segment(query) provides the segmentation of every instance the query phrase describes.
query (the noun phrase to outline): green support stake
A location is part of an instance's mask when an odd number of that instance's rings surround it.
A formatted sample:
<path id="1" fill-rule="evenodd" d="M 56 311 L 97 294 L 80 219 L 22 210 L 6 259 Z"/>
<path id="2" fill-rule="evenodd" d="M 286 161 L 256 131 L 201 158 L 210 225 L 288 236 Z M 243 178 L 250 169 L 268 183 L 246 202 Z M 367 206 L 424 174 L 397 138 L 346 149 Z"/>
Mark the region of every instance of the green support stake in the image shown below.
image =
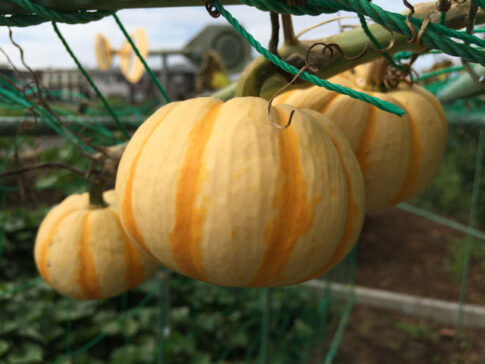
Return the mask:
<path id="1" fill-rule="evenodd" d="M 122 312 L 125 312 L 127 310 L 128 304 L 128 292 L 126 292 L 122 295 L 121 300 L 122 300 L 121 304 L 121 308 Z M 130 357 L 128 355 L 124 357 L 124 361 L 122 361 L 126 364 L 129 364 Z M 129 336 L 126 336 L 125 339 L 125 343 L 127 344 L 131 343 L 130 342 Z M 126 322 L 124 322 L 123 321 L 122 326 L 126 326 Z"/>
<path id="2" fill-rule="evenodd" d="M 168 311 L 169 313 L 169 277 L 166 270 L 161 270 L 158 275 L 158 308 L 159 306 L 158 321 L 157 339 L 158 343 L 157 356 L 157 364 L 168 364 L 165 354 L 166 342 L 168 338 L 169 332 L 169 325 L 168 320 L 169 316 Z"/>
<path id="3" fill-rule="evenodd" d="M 351 314 L 355 299 L 355 294 L 353 290 L 348 299 L 343 313 L 340 320 L 338 327 L 331 344 L 330 349 L 325 359 L 324 364 L 331 364 L 337 355 L 339 346 L 344 332 L 349 319 Z"/>
<path id="4" fill-rule="evenodd" d="M 261 337 L 261 343 L 259 357 L 259 363 L 264 364 L 269 363 L 268 358 L 269 331 L 270 315 L 271 306 L 270 301 L 270 290 L 271 289 L 267 288 L 262 289 L 260 294 L 262 311 Z"/>
<path id="5" fill-rule="evenodd" d="M 126 38 L 138 58 L 143 65 L 145 69 L 149 75 L 152 81 L 156 86 L 160 93 L 164 98 L 166 103 L 170 103 L 171 100 L 163 86 L 162 86 L 153 72 L 141 54 L 133 41 L 131 37 L 116 14 L 112 14 L 115 21 Z"/>
<path id="6" fill-rule="evenodd" d="M 1 206 L 0 227 L 0 259 L 2 256 L 3 250 L 5 242 L 5 235 L 6 225 L 7 215 L 7 211 L 6 207 L 7 203 L 6 197 L 6 193 L 2 192 L 1 197 Z"/>
<path id="7" fill-rule="evenodd" d="M 485 132 L 483 128 L 481 128 L 479 134 L 475 168 L 470 211 L 469 220 L 469 227 L 473 228 L 476 227 L 477 219 L 477 213 L 480 194 L 480 187 L 485 151 Z M 462 327 L 464 310 L 464 306 L 466 299 L 466 294 L 471 254 L 473 245 L 473 240 L 472 238 L 468 233 L 465 248 L 465 254 L 459 298 L 459 306 L 456 329 L 458 335 L 460 334 Z"/>
<path id="8" fill-rule="evenodd" d="M 66 324 L 66 356 L 69 357 L 71 356 L 72 348 L 72 322 L 71 317 L 73 302 L 71 299 L 67 299 L 66 303 L 68 307 L 69 316 L 67 321 Z"/>

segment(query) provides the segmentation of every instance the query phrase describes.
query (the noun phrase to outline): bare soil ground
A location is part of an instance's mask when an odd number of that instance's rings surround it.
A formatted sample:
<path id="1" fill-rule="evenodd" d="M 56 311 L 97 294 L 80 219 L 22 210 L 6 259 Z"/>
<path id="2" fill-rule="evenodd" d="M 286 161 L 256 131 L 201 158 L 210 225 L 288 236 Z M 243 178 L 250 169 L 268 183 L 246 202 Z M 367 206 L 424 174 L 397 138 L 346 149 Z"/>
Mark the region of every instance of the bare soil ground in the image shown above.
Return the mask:
<path id="1" fill-rule="evenodd" d="M 415 318 L 408 316 L 360 306 L 355 306 L 341 341 L 338 354 L 333 363 L 340 364 L 399 364 L 403 363 L 422 364 L 459 364 L 482 363 L 482 357 L 485 346 L 485 330 L 465 328 L 459 337 L 450 337 L 443 334 L 443 330 L 453 329 L 434 322 Z"/>
<path id="2" fill-rule="evenodd" d="M 463 238 L 464 234 L 444 226 L 416 216 L 410 213 L 397 208 L 386 208 L 368 214 L 360 240 L 356 276 L 356 283 L 363 286 L 452 301 L 457 301 L 459 296 L 461 280 L 454 278 L 449 266 L 450 256 L 450 245 L 458 239 Z M 467 289 L 467 303 L 485 305 L 485 275 L 480 261 L 472 258 Z"/>
<path id="3" fill-rule="evenodd" d="M 360 242 L 356 275 L 356 285 L 452 301 L 457 301 L 459 297 L 460 280 L 453 277 L 449 264 L 450 258 L 450 244 L 465 236 L 452 229 L 421 218 L 397 208 L 387 208 L 368 214 Z M 459 337 L 454 332 L 455 327 L 447 327 L 442 324 L 392 312 L 360 306 L 355 306 L 343 336 L 335 363 L 347 364 L 454 363 L 482 363 L 485 346 L 485 330 L 465 328 Z M 467 292 L 467 303 L 485 305 L 485 276 L 479 262 L 472 259 Z"/>

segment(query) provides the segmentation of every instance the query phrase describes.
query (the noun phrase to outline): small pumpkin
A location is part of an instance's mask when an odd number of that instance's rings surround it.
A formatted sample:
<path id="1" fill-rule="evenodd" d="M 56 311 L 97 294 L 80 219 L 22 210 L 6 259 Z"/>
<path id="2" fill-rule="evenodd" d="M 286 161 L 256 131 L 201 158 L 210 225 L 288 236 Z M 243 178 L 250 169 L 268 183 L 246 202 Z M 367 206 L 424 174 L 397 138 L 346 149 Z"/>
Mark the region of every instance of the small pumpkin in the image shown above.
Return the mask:
<path id="1" fill-rule="evenodd" d="M 87 300 L 114 297 L 136 286 L 152 275 L 157 270 L 158 265 L 135 247 L 124 232 L 120 223 L 115 203 L 115 195 L 113 190 L 104 193 L 104 199 L 107 203 L 107 207 L 95 206 L 90 206 L 88 193 L 71 195 L 50 211 L 40 225 L 35 242 L 34 253 L 36 265 L 42 277 L 57 291 L 61 294 L 68 297 Z"/>
<path id="2" fill-rule="evenodd" d="M 260 287 L 291 285 L 321 275 L 341 260 L 354 245 L 363 223 L 364 202 L 362 175 L 348 143 L 335 126 L 320 114 L 296 110 L 291 126 L 281 131 L 271 124 L 267 114 L 268 101 L 255 97 L 244 97 L 223 102 L 213 98 L 198 98 L 169 104 L 161 108 L 142 124 L 130 141 L 120 161 L 115 187 L 122 225 L 135 243 L 166 267 L 193 278 L 219 285 Z M 287 123 L 291 107 L 281 106 L 271 110 L 273 120 L 281 125 Z"/>
<path id="3" fill-rule="evenodd" d="M 438 99 L 420 86 L 402 85 L 395 89 L 384 91 L 376 91 L 369 88 L 363 68 L 358 67 L 356 75 L 348 72 L 333 77 L 329 81 L 364 92 L 397 105 L 406 111 L 406 115 L 401 117 L 388 113 L 361 101 L 315 86 L 304 89 L 292 90 L 282 94 L 274 100 L 275 104 L 289 104 L 299 108 L 308 108 L 319 112 L 335 122 L 349 141 L 357 157 L 364 176 L 366 195 L 366 204 L 368 209 L 389 206 L 405 201 L 422 191 L 432 180 L 439 170 L 446 144 L 447 134 L 447 125 L 444 111 Z"/>

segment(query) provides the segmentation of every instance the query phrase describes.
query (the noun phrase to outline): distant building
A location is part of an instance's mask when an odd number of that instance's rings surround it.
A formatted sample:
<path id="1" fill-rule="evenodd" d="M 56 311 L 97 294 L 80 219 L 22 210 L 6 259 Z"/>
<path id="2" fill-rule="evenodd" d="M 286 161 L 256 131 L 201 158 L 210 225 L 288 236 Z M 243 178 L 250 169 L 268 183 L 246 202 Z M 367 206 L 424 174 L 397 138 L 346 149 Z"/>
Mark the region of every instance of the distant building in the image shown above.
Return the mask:
<path id="1" fill-rule="evenodd" d="M 195 96 L 196 88 L 196 79 L 198 70 L 190 64 L 178 64 L 168 68 L 167 81 L 167 91 L 169 95 L 172 100 L 183 100 L 189 97 Z"/>
<path id="2" fill-rule="evenodd" d="M 142 78 L 138 83 L 134 84 L 129 83 L 118 69 L 103 71 L 95 69 L 87 71 L 98 88 L 104 96 L 116 96 L 129 100 L 130 103 L 142 102 L 147 99 L 160 97 L 157 87 L 146 72 Z M 95 92 L 82 73 L 77 69 L 44 69 L 35 71 L 35 72 L 42 86 L 53 94 L 54 97 L 60 97 L 63 99 L 76 99 L 78 94 L 82 94 L 89 99 L 94 99 L 97 97 Z M 167 85 L 163 85 L 171 99 L 176 100 L 182 100 L 194 96 L 195 90 L 195 83 L 197 72 L 196 68 L 188 64 L 179 64 L 169 68 L 167 76 Z M 27 71 L 16 72 L 8 66 L 0 64 L 0 73 L 11 78 L 16 78 L 28 83 L 32 82 L 33 78 L 31 73 Z M 159 80 L 162 76 L 160 71 L 153 71 Z"/>

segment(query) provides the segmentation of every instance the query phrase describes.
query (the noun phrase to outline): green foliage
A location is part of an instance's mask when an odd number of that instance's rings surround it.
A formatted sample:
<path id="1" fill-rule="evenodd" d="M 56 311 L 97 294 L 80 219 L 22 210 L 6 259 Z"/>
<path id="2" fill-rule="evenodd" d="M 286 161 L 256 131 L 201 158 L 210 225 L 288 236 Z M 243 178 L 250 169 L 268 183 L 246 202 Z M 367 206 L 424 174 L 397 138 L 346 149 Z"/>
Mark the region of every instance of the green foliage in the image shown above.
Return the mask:
<path id="1" fill-rule="evenodd" d="M 4 228 L 5 233 L 3 241 L 3 248 L 0 257 L 0 277 L 7 282 L 21 278 L 30 277 L 35 270 L 33 259 L 33 243 L 39 225 L 49 208 L 44 207 L 40 207 L 32 211 L 25 209 L 13 209 L 7 210 L 7 213 Z"/>
<path id="2" fill-rule="evenodd" d="M 463 271 L 465 267 L 465 260 L 467 252 L 467 246 L 466 248 L 467 239 L 457 239 L 448 248 L 449 255 L 446 264 L 448 269 L 451 273 L 453 279 L 458 282 L 461 280 Z M 471 264 L 477 265 L 480 273 L 485 275 L 485 243 L 481 241 L 475 241 L 471 240 Z M 481 284 L 485 286 L 485 281 Z"/>
<path id="3" fill-rule="evenodd" d="M 168 278 L 169 298 L 168 328 L 163 326 L 160 317 L 163 301 L 161 286 L 165 281 L 155 278 L 123 296 L 112 299 L 92 302 L 79 302 L 61 297 L 37 276 L 32 254 L 33 243 L 37 227 L 48 208 L 44 206 L 31 211 L 24 209 L 10 210 L 7 215 L 4 254 L 0 261 L 0 323 L 0 362 L 8 364 L 21 363 L 52 363 L 72 351 L 76 363 L 148 363 L 154 361 L 163 344 L 166 361 L 170 363 L 212 363 L 216 361 L 235 363 L 253 362 L 259 356 L 263 311 L 260 289 L 221 288 L 173 274 Z M 268 349 L 269 355 L 277 363 L 296 363 L 311 354 L 314 347 L 321 344 L 323 332 L 333 330 L 335 324 L 327 319 L 331 317 L 322 311 L 322 302 L 328 303 L 328 298 L 298 285 L 297 287 L 271 289 L 269 304 L 270 317 L 269 332 L 270 341 Z"/>
<path id="4" fill-rule="evenodd" d="M 26 114 L 25 108 L 21 107 L 11 106 L 7 104 L 0 106 L 0 115 L 3 116 L 22 116 Z"/>
<path id="5" fill-rule="evenodd" d="M 62 298 L 48 287 L 46 283 L 40 282 L 34 286 L 14 294 L 6 294 L 0 297 L 0 320 L 3 324 L 0 330 L 0 362 L 13 363 L 25 362 L 31 363 L 55 361 L 71 347 L 82 360 L 89 362 L 119 363 L 123 357 L 126 363 L 142 363 L 151 361 L 157 351 L 161 332 L 167 332 L 157 324 L 160 301 L 152 300 L 145 306 L 133 311 L 125 311 L 135 307 L 148 291 L 152 291 L 163 282 L 152 280 L 139 289 L 129 293 L 129 304 L 124 307 L 122 298 L 96 302 L 77 302 Z M 170 278 L 170 309 L 169 321 L 170 333 L 165 342 L 167 361 L 171 363 L 211 363 L 215 360 L 230 360 L 234 362 L 245 362 L 253 360 L 258 355 L 262 312 L 258 296 L 260 291 L 255 289 L 225 289 L 178 276 Z M 320 298 L 310 291 L 300 287 L 284 289 L 274 289 L 271 301 L 271 312 L 270 337 L 280 339 L 271 341 L 269 357 L 278 357 L 289 363 L 296 362 L 315 345 L 319 326 L 323 323 L 317 308 Z M 102 335 L 102 342 L 91 347 L 85 353 L 82 347 Z M 12 291 L 19 282 L 2 284 L 2 292 Z M 119 319 L 123 312 L 135 312 L 121 322 Z"/>
<path id="6" fill-rule="evenodd" d="M 84 184 L 82 178 L 68 170 L 64 169 L 54 171 L 50 171 L 36 178 L 35 187 L 39 190 L 43 190 L 57 188 L 61 187 L 63 191 L 66 195 L 74 193 L 79 193 L 80 189 L 80 185 Z M 88 167 L 89 161 L 85 158 L 81 157 L 76 146 L 67 143 L 62 145 L 50 148 L 39 155 L 39 162 L 59 162 L 64 163 L 84 171 Z"/>
<path id="7" fill-rule="evenodd" d="M 424 323 L 415 324 L 411 324 L 406 322 L 400 322 L 396 323 L 396 329 L 407 334 L 410 339 L 417 341 L 424 341 L 439 342 L 439 334 L 432 329 Z"/>

